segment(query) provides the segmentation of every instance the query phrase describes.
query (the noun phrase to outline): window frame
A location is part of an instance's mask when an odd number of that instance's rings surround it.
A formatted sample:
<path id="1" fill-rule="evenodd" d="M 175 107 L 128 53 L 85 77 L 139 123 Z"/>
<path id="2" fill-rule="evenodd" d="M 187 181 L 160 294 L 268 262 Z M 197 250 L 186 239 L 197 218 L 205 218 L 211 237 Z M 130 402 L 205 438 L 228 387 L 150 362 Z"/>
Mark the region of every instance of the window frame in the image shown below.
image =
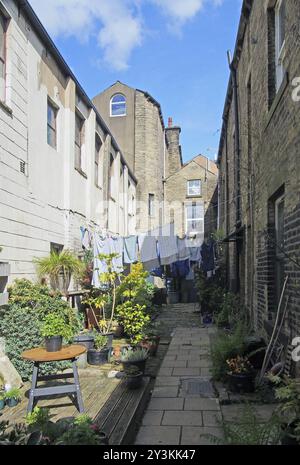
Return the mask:
<path id="1" fill-rule="evenodd" d="M 148 216 L 153 218 L 155 215 L 155 194 L 151 193 L 149 193 L 148 196 Z"/>
<path id="2" fill-rule="evenodd" d="M 284 4 L 284 15 L 286 10 L 285 0 L 277 0 L 274 8 L 275 18 L 275 66 L 276 74 L 275 78 L 276 84 L 276 92 L 278 92 L 284 79 L 285 69 L 284 71 L 283 62 L 285 54 L 286 32 L 286 22 L 284 16 L 284 30 L 285 32 L 283 41 L 281 37 L 282 27 L 281 20 L 282 22 L 281 9 Z"/>
<path id="3" fill-rule="evenodd" d="M 195 202 L 190 202 L 185 204 L 185 226 L 186 234 L 194 233 L 196 234 L 200 234 L 204 233 L 204 213 L 205 215 L 204 208 L 204 203 L 201 201 L 193 201 Z M 188 216 L 188 208 L 191 207 L 195 207 L 193 206 L 198 207 L 197 206 L 203 209 L 203 216 L 196 217 L 190 218 Z M 201 221 L 202 222 L 202 226 L 201 230 L 195 229 L 189 229 L 188 225 L 192 222 L 199 222 Z"/>
<path id="4" fill-rule="evenodd" d="M 201 179 L 190 179 L 192 180 L 187 180 L 187 196 L 190 197 L 198 197 L 202 196 L 202 183 Z M 190 190 L 191 189 L 190 184 L 191 182 L 195 182 L 198 181 L 199 183 L 199 194 L 197 193 L 191 193 Z"/>
<path id="5" fill-rule="evenodd" d="M 127 116 L 127 100 L 125 95 L 121 93 L 116 93 L 111 97 L 110 104 L 110 117 L 114 118 L 115 117 L 123 117 Z M 120 105 L 120 104 L 124 104 L 124 113 L 120 114 L 113 114 L 113 106 Z M 118 96 L 122 96 L 124 99 L 124 101 L 119 101 L 114 102 L 113 100 Z"/>
<path id="6" fill-rule="evenodd" d="M 100 160 L 101 152 L 103 145 L 103 141 L 97 131 L 95 134 L 95 150 L 94 169 L 94 179 L 95 185 L 96 187 L 101 189 L 102 187 L 99 182 L 100 172 L 99 173 Z M 97 142 L 100 142 L 99 148 L 97 150 Z M 102 178 L 101 181 L 102 182 L 103 182 Z"/>
<path id="7" fill-rule="evenodd" d="M 75 111 L 75 132 L 74 136 L 75 156 L 75 169 L 76 169 L 82 173 L 83 173 L 82 162 L 82 156 L 83 136 L 83 131 L 85 123 L 85 118 L 77 111 Z M 77 138 L 77 123 L 76 125 L 77 120 L 80 120 L 79 140 L 79 144 L 78 145 Z M 79 164 L 77 158 L 77 153 L 76 149 L 79 149 Z"/>
<path id="8" fill-rule="evenodd" d="M 57 118 L 59 109 L 57 105 L 48 97 L 47 100 L 47 144 L 52 148 L 57 151 Z M 49 113 L 49 108 L 50 106 L 53 111 L 54 117 L 54 128 L 49 121 L 49 117 L 48 119 Z M 49 132 L 48 134 L 49 127 L 51 131 L 53 131 L 55 137 L 54 140 L 54 145 L 52 145 L 49 141 Z"/>
<path id="9" fill-rule="evenodd" d="M 6 71 L 7 65 L 7 34 L 8 26 L 10 18 L 9 18 L 0 10 L 0 22 L 3 22 L 3 55 L 1 55 L 1 49 L 0 52 L 0 62 L 2 63 L 3 67 L 3 74 L 2 78 L 0 75 L 0 80 L 4 81 L 3 82 L 3 89 L 0 94 L 0 101 L 4 103 L 6 102 L 6 87 L 7 75 Z"/>

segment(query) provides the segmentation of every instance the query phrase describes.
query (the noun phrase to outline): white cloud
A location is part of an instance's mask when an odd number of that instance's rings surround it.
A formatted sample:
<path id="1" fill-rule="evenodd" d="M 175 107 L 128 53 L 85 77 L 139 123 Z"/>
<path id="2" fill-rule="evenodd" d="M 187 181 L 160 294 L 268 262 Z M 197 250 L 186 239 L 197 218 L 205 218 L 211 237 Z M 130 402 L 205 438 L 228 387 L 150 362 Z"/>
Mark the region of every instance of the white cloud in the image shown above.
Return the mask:
<path id="1" fill-rule="evenodd" d="M 45 1 L 37 0 L 30 0 L 32 6 L 50 34 L 55 38 L 62 36 L 69 37 L 74 37 L 78 40 L 83 42 L 96 36 L 97 45 L 102 49 L 105 64 L 118 71 L 127 69 L 130 56 L 134 49 L 142 44 L 144 27 L 142 16 L 142 5 L 149 1 L 155 4 L 167 19 L 169 27 L 176 32 L 180 32 L 185 22 L 194 17 L 202 8 L 205 3 L 209 3 L 217 5 L 221 4 L 223 0 L 49 0 Z"/>

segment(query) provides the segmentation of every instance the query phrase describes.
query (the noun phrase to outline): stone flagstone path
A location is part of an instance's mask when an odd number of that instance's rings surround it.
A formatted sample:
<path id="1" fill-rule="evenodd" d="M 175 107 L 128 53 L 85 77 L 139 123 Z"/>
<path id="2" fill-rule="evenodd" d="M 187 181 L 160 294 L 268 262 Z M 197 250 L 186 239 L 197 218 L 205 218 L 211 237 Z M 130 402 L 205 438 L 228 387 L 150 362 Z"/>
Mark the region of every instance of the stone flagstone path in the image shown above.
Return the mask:
<path id="1" fill-rule="evenodd" d="M 172 339 L 161 366 L 157 377 L 150 402 L 143 418 L 142 424 L 137 435 L 135 444 L 146 445 L 198 445 L 211 444 L 211 440 L 201 435 L 210 434 L 223 437 L 217 421 L 222 417 L 219 404 L 210 381 L 210 335 L 214 332 L 214 328 L 201 328 L 199 315 L 197 318 L 197 327 L 195 323 L 194 305 L 183 305 L 173 306 L 173 323 L 174 329 Z M 185 322 L 185 326 L 175 326 L 180 310 L 185 316 L 183 322 L 182 313 L 179 319 L 181 325 Z M 169 312 L 167 317 L 170 329 L 173 324 Z"/>

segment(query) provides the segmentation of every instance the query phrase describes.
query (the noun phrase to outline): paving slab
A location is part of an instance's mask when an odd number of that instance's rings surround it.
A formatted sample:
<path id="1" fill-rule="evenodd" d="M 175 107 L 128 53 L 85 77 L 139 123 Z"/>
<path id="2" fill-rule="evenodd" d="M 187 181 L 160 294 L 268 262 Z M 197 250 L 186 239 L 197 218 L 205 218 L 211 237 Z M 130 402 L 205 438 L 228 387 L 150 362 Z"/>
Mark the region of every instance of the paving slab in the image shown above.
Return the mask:
<path id="1" fill-rule="evenodd" d="M 179 411 L 174 410 L 172 411 L 165 411 L 163 417 L 162 421 L 162 425 L 170 425 L 191 426 L 203 426 L 202 412 L 198 411 L 194 412 L 188 411 Z"/>
<path id="2" fill-rule="evenodd" d="M 163 415 L 164 412 L 162 411 L 151 411 L 147 410 L 143 418 L 142 423 L 143 426 L 156 426 L 161 424 L 161 422 Z"/>
<path id="3" fill-rule="evenodd" d="M 156 378 L 156 382 L 155 385 L 158 386 L 179 386 L 180 382 L 180 378 L 179 377 L 171 376 L 161 376 Z"/>
<path id="4" fill-rule="evenodd" d="M 197 410 L 206 411 L 220 411 L 220 407 L 217 399 L 201 398 L 185 398 L 184 409 L 185 410 L 189 410 L 193 411 Z"/>
<path id="5" fill-rule="evenodd" d="M 221 413 L 216 412 L 204 411 L 203 414 L 203 422 L 204 426 L 213 426 L 220 427 L 220 423 L 218 423 L 222 420 L 222 416 Z"/>
<path id="6" fill-rule="evenodd" d="M 183 368 L 187 367 L 187 363 L 189 363 L 185 360 L 176 360 L 174 361 L 165 361 L 161 364 L 161 368 Z"/>
<path id="7" fill-rule="evenodd" d="M 158 373 L 158 376 L 172 376 L 174 368 L 170 367 L 161 366 L 161 367 Z"/>
<path id="8" fill-rule="evenodd" d="M 152 398 L 149 403 L 148 408 L 148 410 L 183 410 L 184 400 L 183 398 L 176 398 L 172 397 L 170 398 Z"/>
<path id="9" fill-rule="evenodd" d="M 212 427 L 201 427 L 187 426 L 183 426 L 181 440 L 180 445 L 214 445 L 213 441 L 210 437 L 206 437 L 206 435 L 210 436 L 214 436 L 220 439 L 224 438 L 223 437 L 223 433 L 220 428 Z"/>
<path id="10" fill-rule="evenodd" d="M 172 374 L 172 375 L 177 376 L 200 376 L 200 369 L 198 368 L 174 368 Z"/>
<path id="11" fill-rule="evenodd" d="M 179 445 L 180 439 L 181 430 L 180 426 L 142 426 L 139 431 L 136 439 L 135 444 L 140 445 Z"/>
<path id="12" fill-rule="evenodd" d="M 160 387 L 156 386 L 153 391 L 152 394 L 152 398 L 157 398 L 164 397 L 162 398 L 173 397 L 171 398 L 175 397 L 175 399 L 178 395 L 178 387 L 176 386 L 162 386 Z"/>

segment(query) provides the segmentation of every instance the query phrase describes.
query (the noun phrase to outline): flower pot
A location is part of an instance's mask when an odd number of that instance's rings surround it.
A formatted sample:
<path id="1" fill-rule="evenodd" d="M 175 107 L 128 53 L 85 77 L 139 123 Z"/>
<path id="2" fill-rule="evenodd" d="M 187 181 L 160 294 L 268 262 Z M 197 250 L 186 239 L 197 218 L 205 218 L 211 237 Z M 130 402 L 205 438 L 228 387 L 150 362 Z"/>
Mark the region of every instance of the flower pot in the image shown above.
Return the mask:
<path id="1" fill-rule="evenodd" d="M 120 339 L 124 337 L 124 326 L 122 324 L 118 324 L 115 328 L 114 333 L 114 338 Z"/>
<path id="2" fill-rule="evenodd" d="M 255 388 L 254 381 L 255 377 L 255 373 L 251 372 L 247 373 L 237 374 L 227 374 L 229 382 L 229 387 L 232 392 L 240 393 L 249 393 L 254 392 Z"/>
<path id="3" fill-rule="evenodd" d="M 117 358 L 119 358 L 121 355 L 121 346 L 115 346 L 113 349 L 113 355 Z"/>
<path id="4" fill-rule="evenodd" d="M 257 370 L 261 369 L 264 360 L 266 349 L 266 345 L 264 339 L 260 337 L 250 336 L 245 339 L 245 355 L 249 357 L 248 358 L 249 361 L 253 367 Z M 252 355 L 248 356 L 251 352 L 256 352 L 254 351 L 258 351 Z"/>
<path id="5" fill-rule="evenodd" d="M 45 347 L 47 352 L 56 352 L 61 350 L 62 346 L 62 336 L 51 336 L 53 337 L 45 338 Z"/>
<path id="6" fill-rule="evenodd" d="M 111 349 L 107 347 L 105 348 L 100 350 L 100 351 L 93 349 L 88 350 L 87 356 L 87 360 L 90 365 L 102 365 L 108 362 L 108 358 L 110 350 Z"/>
<path id="7" fill-rule="evenodd" d="M 4 409 L 5 405 L 5 400 L 4 399 L 0 399 L 0 410 Z"/>
<path id="8" fill-rule="evenodd" d="M 84 346 L 88 349 L 86 350 L 93 349 L 94 343 L 94 338 L 92 334 L 90 333 L 84 333 L 86 334 L 81 334 L 77 335 L 74 339 L 74 342 Z"/>
<path id="9" fill-rule="evenodd" d="M 146 362 L 146 360 L 141 360 L 137 361 L 122 361 L 123 368 L 125 372 L 129 370 L 127 369 L 132 366 L 133 366 L 137 367 L 142 374 L 146 373 L 145 372 Z"/>
<path id="10" fill-rule="evenodd" d="M 67 293 L 70 284 L 71 278 L 71 273 L 64 274 L 62 273 L 58 275 L 50 278 L 50 284 L 52 288 L 53 289 L 65 294 Z"/>
<path id="11" fill-rule="evenodd" d="M 160 339 L 160 337 L 159 336 L 155 336 L 157 337 L 147 338 L 140 343 L 140 346 L 144 348 L 148 349 L 150 357 L 151 356 L 156 356 Z"/>
<path id="12" fill-rule="evenodd" d="M 100 334 L 108 338 L 107 343 L 107 347 L 110 349 L 112 349 L 113 340 L 114 336 L 114 333 L 113 332 L 107 333 L 100 332 L 102 333 Z"/>
<path id="13" fill-rule="evenodd" d="M 19 402 L 19 400 L 15 398 L 8 398 L 10 399 L 6 399 L 6 404 L 10 407 L 15 407 Z"/>
<path id="14" fill-rule="evenodd" d="M 126 385 L 130 390 L 137 389 L 140 387 L 141 387 L 143 379 L 143 374 L 140 372 L 134 375 L 126 375 Z"/>

